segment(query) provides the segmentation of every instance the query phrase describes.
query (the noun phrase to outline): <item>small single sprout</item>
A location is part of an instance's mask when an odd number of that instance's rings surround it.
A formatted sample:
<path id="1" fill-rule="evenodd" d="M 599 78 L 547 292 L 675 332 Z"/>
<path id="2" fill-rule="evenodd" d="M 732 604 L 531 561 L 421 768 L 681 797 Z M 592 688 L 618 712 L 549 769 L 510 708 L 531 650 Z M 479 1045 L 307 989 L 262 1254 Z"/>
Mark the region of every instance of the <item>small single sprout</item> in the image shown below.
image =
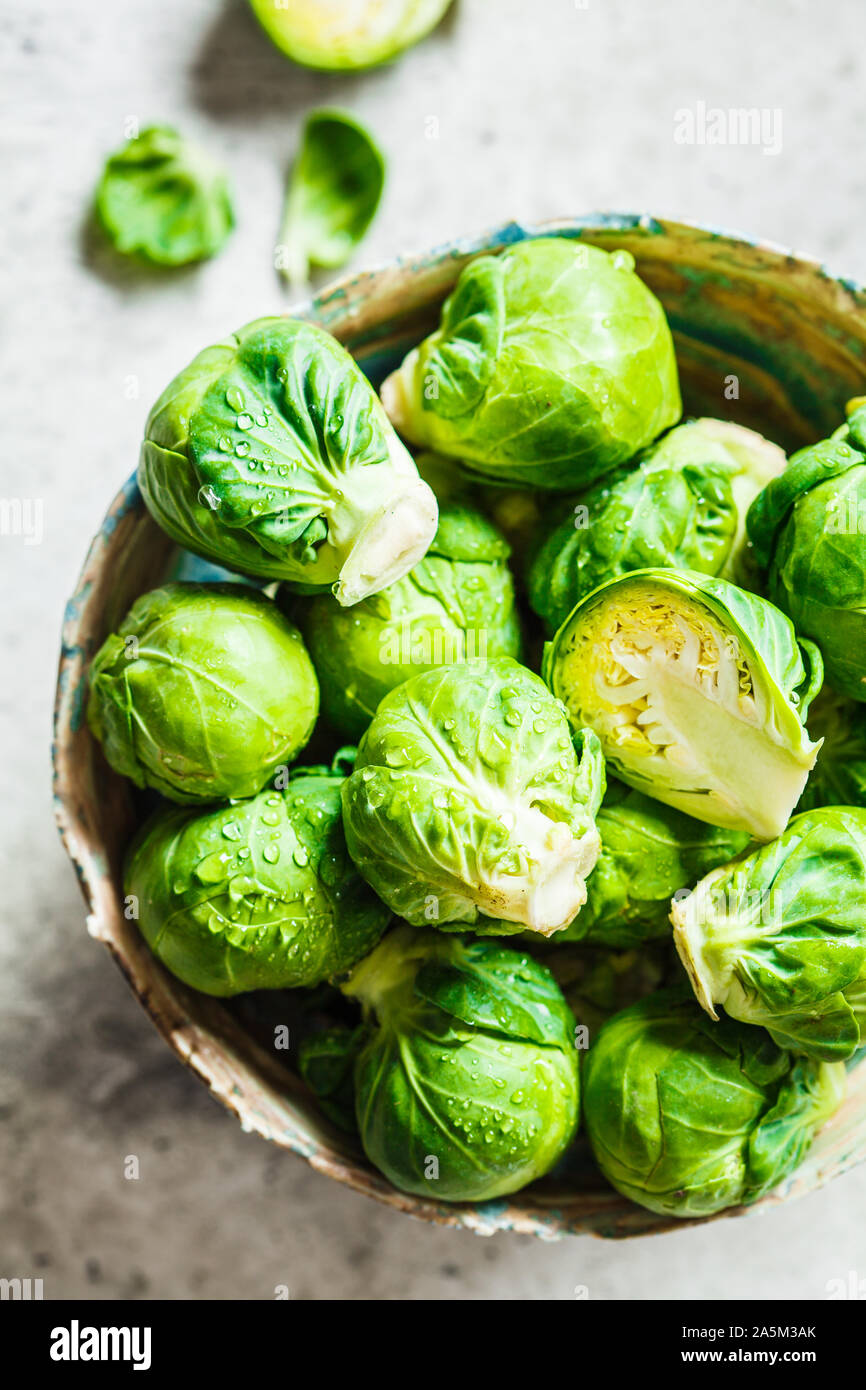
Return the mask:
<path id="1" fill-rule="evenodd" d="M 399 1189 L 436 1201 L 484 1201 L 516 1191 L 549 1171 L 571 1143 L 578 1125 L 579 1077 L 574 1018 L 549 971 L 527 954 L 493 941 L 443 935 L 402 925 L 391 931 L 374 951 L 355 968 L 342 990 L 362 1005 L 368 1034 L 355 1063 L 356 1116 L 363 1145 L 369 1160 Z"/>
<path id="2" fill-rule="evenodd" d="M 663 989 L 612 1017 L 589 1048 L 583 1072 L 583 1117 L 593 1153 L 603 1174 L 621 1194 L 654 1212 L 685 1218 L 706 1216 L 731 1206 L 752 1203 L 771 1190 L 802 1161 L 815 1135 L 840 1105 L 845 1089 L 845 1066 L 795 1057 L 775 1045 L 766 1032 L 727 1018 L 713 1024 L 684 988 Z"/>
<path id="3" fill-rule="evenodd" d="M 373 5 L 366 0 L 251 0 L 253 12 L 275 46 L 298 64 L 325 71 L 349 71 L 366 69 L 389 61 L 425 37 L 438 24 L 452 0 L 377 0 Z"/>
<path id="4" fill-rule="evenodd" d="M 143 130 L 108 159 L 96 193 L 96 210 L 100 223 L 118 251 L 164 267 L 177 267 L 212 257 L 221 249 L 235 223 L 230 187 L 224 173 L 204 152 L 169 126 L 150 126 Z"/>
<path id="5" fill-rule="evenodd" d="M 189 803 L 248 797 L 256 793 L 299 753 L 309 739 L 318 711 L 318 686 L 313 666 L 299 632 L 268 598 L 242 585 L 172 583 L 139 597 L 117 632 L 106 639 L 90 666 L 88 720 L 112 767 L 141 787 L 152 787 L 173 801 Z"/>
<path id="6" fill-rule="evenodd" d="M 671 907 L 675 943 L 699 1003 L 715 1020 L 718 1006 L 742 1022 L 766 1027 L 777 1044 L 825 1061 L 846 1061 L 861 1046 L 866 1022 L 866 940 L 866 810 L 842 806 L 821 808 L 795 816 L 778 839 L 704 876 L 691 895 Z"/>
<path id="7" fill-rule="evenodd" d="M 224 342 L 204 350 L 168 386 L 149 414 L 137 477 L 145 502 L 159 525 L 177 542 L 207 559 L 244 574 L 293 582 L 308 591 L 331 589 L 341 604 L 351 605 L 402 577 L 424 554 L 437 528 L 437 503 L 387 419 L 373 389 L 349 354 L 331 335 L 311 323 L 275 316 L 254 321 Z"/>
<path id="8" fill-rule="evenodd" d="M 384 184 L 385 161 L 370 132 L 350 114 L 333 110 L 318 110 L 307 117 L 299 153 L 291 173 L 277 247 L 277 267 L 292 286 L 306 285 L 312 267 L 335 269 L 345 265 L 364 236 L 378 208 Z"/>
<path id="9" fill-rule="evenodd" d="M 572 741 L 565 712 L 536 675 L 507 657 L 447 666 L 411 678 L 385 696 L 360 744 L 354 771 L 343 786 L 344 820 L 349 850 L 364 876 L 396 914 L 417 926 L 454 924 L 496 934 L 525 927 L 547 936 L 570 923 L 586 899 L 586 879 L 598 859 L 600 843 L 594 819 L 604 790 L 604 769 L 597 737 L 588 731 Z"/>
<path id="10" fill-rule="evenodd" d="M 337 731 L 355 739 L 365 731 L 384 695 L 415 674 L 468 659 L 520 655 L 521 639 L 507 545 L 495 527 L 476 509 L 451 502 L 440 507 L 438 530 L 426 555 L 405 577 L 347 610 L 331 594 L 295 601 L 286 609 L 301 625 L 319 677 L 324 712 Z"/>
<path id="11" fill-rule="evenodd" d="M 620 780 L 699 820 L 764 839 L 772 839 L 784 829 L 819 752 L 803 725 L 810 703 L 822 683 L 821 653 L 809 642 L 798 642 L 791 622 L 770 603 L 723 580 L 691 572 L 647 568 L 608 582 L 581 601 L 545 649 L 543 673 L 553 693 L 565 703 L 574 726 L 594 729 L 612 771 Z"/>
<path id="12" fill-rule="evenodd" d="M 316 985 L 347 970 L 370 951 L 386 928 L 391 915 L 356 872 L 346 850 L 340 811 L 340 775 L 300 768 L 282 791 L 268 789 L 249 800 L 209 810 L 173 808 L 157 812 L 142 828 L 129 853 L 125 873 L 125 892 L 139 899 L 139 927 L 152 951 L 173 974 L 190 986 L 211 995 L 228 996 L 259 989 L 285 989 Z"/>
<path id="13" fill-rule="evenodd" d="M 410 442 L 459 458 L 472 473 L 502 485 L 564 491 L 584 488 L 633 456 L 679 419 L 681 404 L 673 342 L 662 306 L 636 273 L 629 252 L 608 253 L 584 243 L 553 237 L 523 241 L 498 256 L 480 256 L 465 267 L 443 307 L 440 327 L 411 352 L 382 386 L 382 398 L 393 423 Z"/>
<path id="14" fill-rule="evenodd" d="M 759 490 L 786 465 L 783 451 L 751 430 L 723 421 L 700 419 L 678 425 L 636 459 L 583 494 L 577 507 L 571 502 L 555 509 L 551 520 L 558 523 L 533 555 L 527 576 L 530 603 L 553 633 L 580 600 L 609 579 L 643 568 L 686 569 L 737 580 L 750 588 L 745 531 L 745 512 Z"/>
<path id="15" fill-rule="evenodd" d="M 866 406 L 853 403 L 846 422 L 830 438 L 794 453 L 783 475 L 770 482 L 749 509 L 747 525 L 756 561 L 765 574 L 768 596 L 789 616 L 800 634 L 816 642 L 822 653 L 828 682 L 837 692 L 866 703 L 866 569 L 863 552 L 866 545 Z"/>

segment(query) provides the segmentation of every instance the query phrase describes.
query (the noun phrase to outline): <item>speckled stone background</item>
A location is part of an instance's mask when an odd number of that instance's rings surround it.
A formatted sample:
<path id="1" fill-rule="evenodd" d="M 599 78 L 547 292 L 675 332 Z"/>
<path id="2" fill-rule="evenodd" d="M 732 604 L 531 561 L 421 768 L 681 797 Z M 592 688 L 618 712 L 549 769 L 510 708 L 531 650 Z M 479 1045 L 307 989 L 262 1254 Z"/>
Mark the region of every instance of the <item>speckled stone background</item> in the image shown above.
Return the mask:
<path id="1" fill-rule="evenodd" d="M 620 1246 L 578 1238 L 552 1246 L 505 1234 L 488 1240 L 418 1225 L 324 1180 L 296 1159 L 243 1134 L 160 1042 L 105 953 L 85 936 L 80 894 L 51 824 L 48 747 L 61 609 L 108 500 L 133 468 L 145 410 L 171 375 L 208 341 L 288 302 L 271 268 L 283 179 L 306 108 L 323 102 L 349 105 L 374 127 L 391 161 L 387 199 L 357 263 L 372 263 L 516 216 L 534 219 L 604 209 L 644 210 L 743 230 L 817 254 L 845 273 L 865 280 L 866 13 L 861 0 L 534 0 L 462 0 L 437 33 L 393 67 L 352 78 L 326 78 L 295 68 L 269 46 L 240 0 L 2 0 L 0 7 L 0 237 L 0 495 L 42 502 L 42 543 L 0 535 L 0 714 L 3 722 L 0 857 L 0 1276 L 42 1276 L 46 1297 L 267 1299 L 281 1283 L 298 1299 L 571 1299 L 585 1285 L 591 1298 L 826 1298 L 828 1280 L 866 1276 L 866 1168 L 793 1207 Z M 155 278 L 120 265 L 87 229 L 88 200 L 104 154 L 124 140 L 126 119 L 176 121 L 226 161 L 236 186 L 240 226 L 222 257 L 191 272 Z M 758 107 L 781 112 L 782 150 L 676 143 L 675 112 L 710 107 Z M 138 1154 L 141 1179 L 124 1180 L 123 1161 Z"/>

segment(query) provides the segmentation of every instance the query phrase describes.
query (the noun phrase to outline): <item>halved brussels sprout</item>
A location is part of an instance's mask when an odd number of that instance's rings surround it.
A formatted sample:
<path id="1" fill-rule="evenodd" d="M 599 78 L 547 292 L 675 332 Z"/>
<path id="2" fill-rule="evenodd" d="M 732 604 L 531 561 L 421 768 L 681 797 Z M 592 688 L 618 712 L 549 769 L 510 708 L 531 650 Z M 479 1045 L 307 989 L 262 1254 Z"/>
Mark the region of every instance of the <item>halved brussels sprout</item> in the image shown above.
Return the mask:
<path id="1" fill-rule="evenodd" d="M 329 588 L 347 606 L 399 579 L 422 557 L 436 530 L 436 501 L 391 427 L 370 384 L 344 348 L 324 330 L 305 322 L 275 316 L 252 322 L 227 341 L 204 350 L 167 388 L 149 414 L 137 480 L 152 516 L 173 539 L 198 554 L 241 573 L 294 582 L 311 590 Z"/>
<path id="2" fill-rule="evenodd" d="M 840 1105 L 845 1089 L 845 1067 L 792 1056 L 774 1044 L 765 1032 L 726 1018 L 714 1025 L 684 989 L 661 990 L 610 1019 L 588 1051 L 583 1073 L 583 1115 L 589 1139 L 601 1172 L 620 1193 L 650 1210 L 679 1217 L 702 1217 L 740 1203 L 752 1203 L 773 1188 L 802 1161 L 816 1133 Z"/>
<path id="3" fill-rule="evenodd" d="M 861 1044 L 861 1027 L 864 1023 L 861 978 L 866 972 L 866 810 L 847 807 L 828 807 L 796 815 L 778 839 L 705 876 L 689 896 L 672 904 L 675 943 L 700 1004 L 714 1020 L 717 1005 L 742 1022 L 765 1026 L 778 1044 L 826 1061 L 846 1061 Z M 853 1005 L 846 995 L 852 985 L 856 996 Z"/>
<path id="4" fill-rule="evenodd" d="M 343 789 L 344 821 L 349 850 L 361 873 L 395 913 L 417 926 L 462 923 L 494 931 L 489 919 L 518 923 L 546 936 L 570 922 L 586 898 L 585 879 L 598 858 L 600 843 L 594 820 L 604 789 L 603 763 L 597 738 L 589 732 L 578 738 L 579 755 L 573 746 L 565 713 L 538 677 L 509 658 L 462 663 L 412 677 L 385 696 L 361 742 L 355 768 Z"/>
<path id="5" fill-rule="evenodd" d="M 554 938 L 556 943 L 572 941 L 620 949 L 638 946 L 654 939 L 670 939 L 670 902 L 674 894 L 692 886 L 701 876 L 729 861 L 749 844 L 748 834 L 706 824 L 612 779 L 595 822 L 603 843 L 599 859 L 587 882 L 587 900 L 572 923 Z"/>
<path id="6" fill-rule="evenodd" d="M 827 805 L 866 806 L 866 711 L 862 703 L 837 694 L 825 685 L 810 709 L 808 720 L 810 735 L 821 743 L 816 763 L 809 777 L 798 807 L 801 811 Z"/>
<path id="7" fill-rule="evenodd" d="M 811 643 L 798 644 L 791 622 L 768 602 L 718 578 L 652 568 L 605 583 L 577 606 L 545 650 L 543 673 L 554 694 L 565 703 L 575 727 L 588 726 L 598 734 L 611 771 L 628 784 L 700 820 L 769 840 L 781 833 L 802 791 L 818 750 L 803 727 L 809 704 L 821 683 L 821 656 Z"/>
<path id="8" fill-rule="evenodd" d="M 388 61 L 419 41 L 438 24 L 452 0 L 376 0 L 371 5 L 370 0 L 288 0 L 251 0 L 253 11 L 272 42 L 295 62 L 316 69 L 332 71 L 365 69 Z"/>
<path id="9" fill-rule="evenodd" d="M 555 632 L 576 604 L 596 587 L 626 572 L 652 567 L 686 569 L 733 578 L 744 573 L 743 554 L 746 510 L 756 494 L 786 464 L 783 451 L 751 430 L 720 420 L 698 419 L 676 426 L 637 460 L 595 486 L 561 514 L 562 519 L 536 553 L 526 575 L 531 605 Z"/>
<path id="10" fill-rule="evenodd" d="M 253 799 L 207 811 L 173 808 L 158 812 L 143 827 L 131 848 L 125 872 L 127 903 L 153 953 L 183 982 L 210 995 L 227 996 L 253 990 L 313 986 L 349 968 L 375 946 L 390 920 L 390 913 L 359 876 L 347 854 L 339 807 L 342 776 L 312 769 L 294 772 L 285 790 L 266 790 Z"/>
<path id="11" fill-rule="evenodd" d="M 478 941 L 400 926 L 354 969 L 343 992 L 362 1003 L 370 1033 L 355 1065 L 357 1123 L 367 1157 L 401 1190 L 442 1201 L 484 1201 L 515 1191 L 549 1171 L 571 1143 L 578 1125 L 579 1080 L 574 1018 L 549 972 L 530 956 L 490 941 Z"/>
<path id="12" fill-rule="evenodd" d="M 290 610 L 302 627 L 321 683 L 323 709 L 337 730 L 355 739 L 364 732 L 384 695 L 414 674 L 466 659 L 520 655 L 521 638 L 511 574 L 507 564 L 508 546 L 493 526 L 476 509 L 458 504 L 442 505 L 437 533 L 426 555 L 404 578 L 347 610 L 329 595 L 298 601 Z"/>
<path id="13" fill-rule="evenodd" d="M 769 597 L 791 618 L 799 633 L 814 640 L 821 649 L 828 681 L 838 692 L 866 702 L 866 405 L 853 402 L 848 422 L 831 438 L 794 454 L 785 472 L 769 484 L 752 505 L 746 520 L 756 559 L 766 571 Z"/>
<path id="14" fill-rule="evenodd" d="M 523 241 L 498 256 L 480 256 L 464 269 L 443 308 L 441 324 L 382 385 L 382 401 L 396 426 L 411 442 L 459 458 L 470 470 L 504 484 L 551 490 L 582 489 L 644 447 L 680 417 L 681 404 L 672 338 L 660 303 L 634 272 L 634 260 L 626 250 L 609 254 L 587 244 L 553 237 Z"/>
<path id="15" fill-rule="evenodd" d="M 192 803 L 253 796 L 304 747 L 311 734 L 318 710 L 318 687 L 314 668 L 299 633 L 270 599 L 243 585 L 173 583 L 141 596 L 135 603 L 116 634 L 110 634 L 94 658 L 89 673 L 88 721 L 112 767 L 141 787 L 150 786 L 174 801 Z"/>

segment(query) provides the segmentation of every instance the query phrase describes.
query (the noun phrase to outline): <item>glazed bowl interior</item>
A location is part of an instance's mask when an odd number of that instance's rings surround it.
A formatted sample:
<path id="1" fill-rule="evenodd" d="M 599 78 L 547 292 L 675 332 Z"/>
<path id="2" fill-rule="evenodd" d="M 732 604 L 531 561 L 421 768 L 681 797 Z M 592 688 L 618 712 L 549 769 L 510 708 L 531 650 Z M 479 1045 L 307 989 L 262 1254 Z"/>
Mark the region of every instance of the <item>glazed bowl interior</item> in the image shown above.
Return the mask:
<path id="1" fill-rule="evenodd" d="M 115 500 L 91 548 L 65 620 L 56 706 L 55 779 L 58 822 L 88 905 L 88 930 L 109 948 L 139 999 L 176 1053 L 238 1117 L 244 1126 L 303 1156 L 325 1174 L 421 1219 L 477 1230 L 516 1229 L 548 1238 L 581 1231 L 610 1236 L 643 1234 L 688 1224 L 642 1210 L 612 1191 L 596 1173 L 581 1142 L 553 1175 L 508 1199 L 478 1205 L 441 1203 L 400 1194 L 366 1162 L 359 1148 L 326 1121 L 288 1063 L 271 1045 L 274 1022 L 292 1022 L 290 991 L 221 1001 L 196 993 L 169 975 L 147 949 L 133 921 L 124 917 L 121 878 L 122 855 L 143 809 L 129 785 L 109 769 L 84 720 L 87 663 L 108 632 L 118 624 L 135 598 L 177 570 L 178 551 L 146 512 L 133 477 Z M 756 428 L 790 450 L 829 433 L 839 423 L 846 399 L 863 392 L 866 381 L 866 296 L 857 286 L 832 278 L 812 261 L 709 229 L 626 215 L 608 215 L 527 227 L 515 224 L 340 282 L 301 311 L 331 331 L 351 351 L 375 385 L 437 321 L 442 302 L 467 260 L 532 235 L 562 235 L 633 253 L 637 271 L 661 299 L 674 332 L 687 414 L 721 416 Z M 810 1191 L 866 1155 L 866 1066 L 851 1068 L 847 1102 L 816 1140 L 806 1163 L 761 1205 Z"/>

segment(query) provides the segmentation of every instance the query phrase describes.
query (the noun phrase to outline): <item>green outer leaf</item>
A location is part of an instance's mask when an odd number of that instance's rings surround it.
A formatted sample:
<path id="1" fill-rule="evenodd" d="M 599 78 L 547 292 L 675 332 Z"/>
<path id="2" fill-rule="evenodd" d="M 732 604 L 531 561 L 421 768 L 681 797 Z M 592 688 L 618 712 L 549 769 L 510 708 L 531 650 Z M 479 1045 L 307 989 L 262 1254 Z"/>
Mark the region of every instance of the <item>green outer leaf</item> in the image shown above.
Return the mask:
<path id="1" fill-rule="evenodd" d="M 344 0 L 316 0 L 315 4 L 283 4 L 275 0 L 251 0 L 253 11 L 272 42 L 295 62 L 316 69 L 331 71 L 360 70 L 393 60 L 405 49 L 418 42 L 438 23 L 451 4 L 451 0 L 406 0 L 386 7 L 351 4 Z"/>
<path id="2" fill-rule="evenodd" d="M 178 266 L 209 258 L 220 250 L 234 225 L 234 212 L 228 183 L 222 171 L 198 147 L 184 140 L 176 129 L 166 126 L 150 126 L 109 157 L 96 192 L 96 212 L 104 229 L 120 253 L 138 256 L 158 266 Z"/>
<path id="3" fill-rule="evenodd" d="M 584 1067 L 584 1118 L 592 1150 L 603 1173 L 618 1191 L 650 1210 L 680 1217 L 706 1216 L 729 1206 L 753 1202 L 781 1181 L 802 1159 L 814 1135 L 840 1103 L 844 1088 L 844 1068 L 790 1057 L 762 1031 L 726 1018 L 713 1024 L 683 989 L 662 990 L 616 1015 L 604 1027 L 589 1050 Z"/>
<path id="4" fill-rule="evenodd" d="M 440 510 L 438 531 L 426 555 L 404 578 L 346 610 L 331 595 L 321 595 L 301 604 L 289 601 L 288 612 L 296 619 L 305 635 L 321 683 L 323 708 L 334 727 L 348 737 L 359 738 L 370 722 L 380 701 L 390 690 L 415 674 L 460 660 L 479 656 L 520 658 L 522 644 L 512 576 L 506 562 L 508 546 L 495 528 L 477 511 L 462 504 L 444 504 Z"/>
<path id="5" fill-rule="evenodd" d="M 587 900 L 572 924 L 554 938 L 557 945 L 571 941 L 618 949 L 641 946 L 650 940 L 670 938 L 670 900 L 676 892 L 690 887 L 702 876 L 737 856 L 749 843 L 749 834 L 710 826 L 618 782 L 611 780 L 596 821 L 602 842 L 601 856 L 587 882 Z"/>
<path id="6" fill-rule="evenodd" d="M 529 956 L 495 942 L 457 939 L 447 958 L 436 954 L 422 965 L 415 980 L 415 994 L 461 1021 L 513 1039 L 530 1041 L 567 1050 L 574 1047 L 574 1018 L 552 976 L 544 966 Z"/>
<path id="7" fill-rule="evenodd" d="M 391 916 L 355 871 L 347 853 L 340 819 L 340 777 L 298 774 L 283 791 L 266 791 L 249 800 L 207 811 L 174 808 L 159 812 L 144 825 L 128 853 L 123 889 L 136 905 L 138 924 L 152 951 L 173 974 L 195 989 L 222 997 L 256 989 L 280 989 L 315 985 L 348 969 L 375 946 Z"/>
<path id="8" fill-rule="evenodd" d="M 327 1117 L 343 1131 L 357 1133 L 354 1086 L 354 1065 L 368 1032 L 363 1025 L 355 1029 L 340 1026 L 310 1035 L 303 1039 L 299 1049 L 298 1066 L 301 1077 L 315 1095 L 320 1108 Z"/>
<path id="9" fill-rule="evenodd" d="M 859 1029 L 842 992 L 866 970 L 866 811 L 848 807 L 829 807 L 795 816 L 781 837 L 705 877 L 690 897 L 672 907 L 675 943 L 701 1003 L 714 1017 L 713 1004 L 720 1004 L 731 1017 L 770 1028 L 784 1044 L 822 1060 L 845 1060 L 860 1045 Z"/>
<path id="10" fill-rule="evenodd" d="M 849 444 L 841 440 L 829 439 L 799 451 L 792 456 L 785 471 L 769 483 L 753 502 L 747 517 L 747 529 L 759 564 L 765 569 L 770 567 L 780 530 L 787 520 L 792 508 L 803 494 L 823 482 L 837 477 L 851 468 L 863 464 L 863 455 Z"/>
<path id="11" fill-rule="evenodd" d="M 467 415 L 478 405 L 494 373 L 505 324 L 505 292 L 502 260 L 482 257 L 469 265 L 461 275 L 454 290 L 443 306 L 441 328 L 426 358 L 427 375 L 422 400 L 423 407 L 446 419 Z"/>
<path id="12" fill-rule="evenodd" d="M 448 305 L 444 324 L 421 344 L 383 384 L 382 396 L 392 420 L 411 442 L 459 458 L 470 471 L 503 484 L 564 491 L 586 487 L 642 449 L 679 418 L 681 406 L 673 344 L 661 304 L 633 271 L 633 259 L 625 252 L 607 253 L 586 244 L 553 237 L 527 240 L 508 249 L 498 258 L 478 258 L 464 269 Z M 501 276 L 504 293 L 504 321 L 500 334 L 494 288 Z M 483 361 L 483 352 L 498 345 L 494 362 Z M 463 286 L 468 281 L 472 290 L 465 308 Z"/>
<path id="13" fill-rule="evenodd" d="M 361 742 L 354 772 L 343 787 L 344 821 L 350 852 L 363 875 L 398 915 L 418 926 L 458 921 L 472 926 L 480 915 L 513 919 L 500 897 L 507 883 L 516 894 L 531 893 L 547 863 L 541 852 L 514 833 L 515 819 L 534 811 L 536 832 L 549 834 L 557 823 L 569 830 L 573 851 L 593 859 L 598 845 L 593 819 L 605 787 L 598 740 L 590 734 L 576 754 L 562 707 L 552 700 L 539 678 L 507 657 L 459 664 L 415 676 L 385 696 Z"/>
<path id="14" fill-rule="evenodd" d="M 318 688 L 314 668 L 297 630 L 268 598 L 242 585 L 174 583 L 139 597 L 116 634 L 108 636 L 89 668 L 88 722 L 112 767 L 141 787 L 151 786 L 173 801 L 192 803 L 253 796 L 307 744 L 318 712 Z"/>
<path id="15" fill-rule="evenodd" d="M 578 1123 L 578 1056 L 574 1043 L 574 1019 L 546 969 L 525 955 L 489 942 L 471 942 L 400 926 L 355 970 L 345 990 L 364 1004 L 370 1035 L 356 1065 L 357 1118 L 365 1150 L 371 1161 L 400 1189 L 444 1201 L 482 1201 L 513 1192 L 547 1172 L 571 1143 Z"/>
<path id="16" fill-rule="evenodd" d="M 364 236 L 378 208 L 384 186 L 385 160 L 371 133 L 349 112 L 321 108 L 308 114 L 301 139 L 301 147 L 291 174 L 277 249 L 286 259 L 280 267 L 290 280 L 301 284 L 307 280 L 310 266 L 337 269 L 349 259 Z"/>

